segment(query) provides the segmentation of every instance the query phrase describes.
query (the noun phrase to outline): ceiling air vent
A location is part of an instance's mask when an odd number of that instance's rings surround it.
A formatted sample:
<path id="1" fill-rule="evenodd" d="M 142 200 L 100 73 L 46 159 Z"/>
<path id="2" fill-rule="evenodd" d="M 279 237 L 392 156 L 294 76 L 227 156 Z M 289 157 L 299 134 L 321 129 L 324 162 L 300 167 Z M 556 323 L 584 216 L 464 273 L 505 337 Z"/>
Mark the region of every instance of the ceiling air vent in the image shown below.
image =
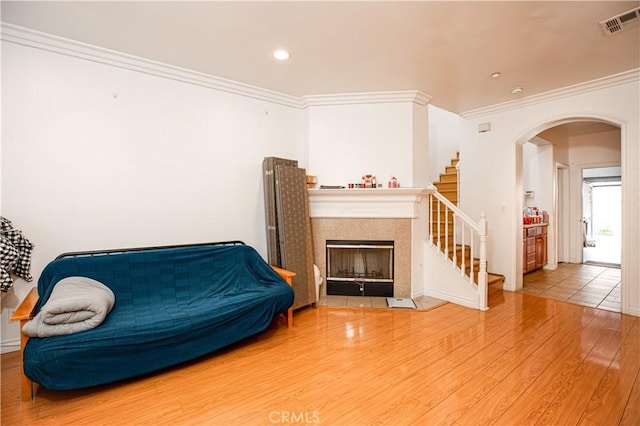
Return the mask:
<path id="1" fill-rule="evenodd" d="M 605 34 L 605 35 L 610 36 L 618 33 L 638 25 L 640 21 L 640 7 L 635 9 L 628 11 L 602 21 L 599 23 Z"/>

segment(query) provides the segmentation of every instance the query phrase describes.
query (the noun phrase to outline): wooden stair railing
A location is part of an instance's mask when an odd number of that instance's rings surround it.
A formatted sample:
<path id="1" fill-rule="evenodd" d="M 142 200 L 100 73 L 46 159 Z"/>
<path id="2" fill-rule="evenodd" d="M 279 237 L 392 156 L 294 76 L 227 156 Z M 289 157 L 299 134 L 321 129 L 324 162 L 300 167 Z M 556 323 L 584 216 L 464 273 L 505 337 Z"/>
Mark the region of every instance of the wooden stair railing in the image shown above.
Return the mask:
<path id="1" fill-rule="evenodd" d="M 488 309 L 487 296 L 488 279 L 486 253 L 486 243 L 487 225 L 486 214 L 482 213 L 479 222 L 475 223 L 447 198 L 439 192 L 435 191 L 429 195 L 429 242 L 444 254 L 444 258 L 454 268 L 460 271 L 461 276 L 468 277 L 469 284 L 477 287 L 477 308 L 484 310 Z M 477 259 L 473 256 L 477 252 Z"/>

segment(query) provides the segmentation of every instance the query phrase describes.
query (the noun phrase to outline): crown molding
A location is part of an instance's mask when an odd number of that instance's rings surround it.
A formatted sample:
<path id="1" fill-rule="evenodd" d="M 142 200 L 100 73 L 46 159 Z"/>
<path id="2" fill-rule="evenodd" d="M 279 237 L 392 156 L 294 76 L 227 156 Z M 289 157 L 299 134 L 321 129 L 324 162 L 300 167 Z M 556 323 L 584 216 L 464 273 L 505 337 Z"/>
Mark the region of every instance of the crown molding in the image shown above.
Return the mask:
<path id="1" fill-rule="evenodd" d="M 399 91 L 305 96 L 301 98 L 219 77 L 100 47 L 22 27 L 4 22 L 0 22 L 0 37 L 3 41 L 116 67 L 221 91 L 301 109 L 310 106 L 390 102 L 411 102 L 424 106 L 430 101 L 431 97 L 419 91 Z"/>
<path id="2" fill-rule="evenodd" d="M 594 91 L 638 81 L 640 81 L 640 68 L 636 68 L 631 70 L 605 77 L 562 88 L 550 91 L 516 100 L 467 111 L 460 113 L 461 118 L 470 119 L 511 110 L 541 103 L 578 95 Z"/>
<path id="3" fill-rule="evenodd" d="M 297 108 L 301 108 L 301 99 L 297 97 L 206 74 L 175 66 L 139 57 L 57 36 L 2 22 L 1 27 L 1 39 L 4 41 L 77 58 L 85 60 L 104 64 L 195 85 Z"/>
<path id="4" fill-rule="evenodd" d="M 416 90 L 318 95 L 298 97 L 179 67 L 45 33 L 12 24 L 0 22 L 0 38 L 4 41 L 82 59 L 208 88 L 296 108 L 303 109 L 312 106 L 320 106 L 377 103 L 410 102 L 424 107 L 430 102 L 431 96 Z M 459 114 L 462 118 L 469 119 L 511 110 L 632 82 L 640 81 L 640 67 L 625 72 L 508 102 L 466 111 Z"/>
<path id="5" fill-rule="evenodd" d="M 419 91 L 412 90 L 408 91 L 399 91 L 377 92 L 318 95 L 302 96 L 302 107 L 317 106 L 342 105 L 354 104 L 375 103 L 410 102 L 423 106 L 427 105 L 431 101 L 431 96 Z"/>

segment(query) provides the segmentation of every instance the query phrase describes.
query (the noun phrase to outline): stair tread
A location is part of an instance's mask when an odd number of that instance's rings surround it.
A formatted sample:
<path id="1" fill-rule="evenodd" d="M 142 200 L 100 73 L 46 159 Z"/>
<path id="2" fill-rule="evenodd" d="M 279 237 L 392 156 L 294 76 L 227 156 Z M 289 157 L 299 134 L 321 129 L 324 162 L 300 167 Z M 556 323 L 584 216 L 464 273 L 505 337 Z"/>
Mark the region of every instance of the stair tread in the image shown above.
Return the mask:
<path id="1" fill-rule="evenodd" d="M 505 277 L 502 275 L 492 273 L 488 273 L 488 285 L 497 284 L 497 283 L 501 283 L 504 281 Z"/>
<path id="2" fill-rule="evenodd" d="M 440 179 L 445 178 L 450 178 L 455 181 L 457 181 L 457 172 L 452 172 L 448 173 L 443 173 L 439 175 L 440 177 Z"/>
<path id="3" fill-rule="evenodd" d="M 453 183 L 457 185 L 457 175 L 453 174 L 449 174 L 445 175 L 440 175 L 440 178 L 438 183 Z"/>

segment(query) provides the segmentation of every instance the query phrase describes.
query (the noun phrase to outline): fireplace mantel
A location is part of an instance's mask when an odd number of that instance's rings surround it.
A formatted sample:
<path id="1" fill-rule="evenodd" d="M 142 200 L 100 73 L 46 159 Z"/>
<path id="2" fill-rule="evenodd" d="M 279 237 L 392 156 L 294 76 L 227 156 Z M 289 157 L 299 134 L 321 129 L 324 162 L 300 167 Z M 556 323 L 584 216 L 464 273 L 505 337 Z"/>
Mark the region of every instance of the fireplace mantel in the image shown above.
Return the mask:
<path id="1" fill-rule="evenodd" d="M 423 198 L 434 190 L 427 188 L 371 188 L 369 189 L 309 189 L 309 205 L 311 218 L 407 218 L 416 219 L 420 214 L 418 207 Z"/>

